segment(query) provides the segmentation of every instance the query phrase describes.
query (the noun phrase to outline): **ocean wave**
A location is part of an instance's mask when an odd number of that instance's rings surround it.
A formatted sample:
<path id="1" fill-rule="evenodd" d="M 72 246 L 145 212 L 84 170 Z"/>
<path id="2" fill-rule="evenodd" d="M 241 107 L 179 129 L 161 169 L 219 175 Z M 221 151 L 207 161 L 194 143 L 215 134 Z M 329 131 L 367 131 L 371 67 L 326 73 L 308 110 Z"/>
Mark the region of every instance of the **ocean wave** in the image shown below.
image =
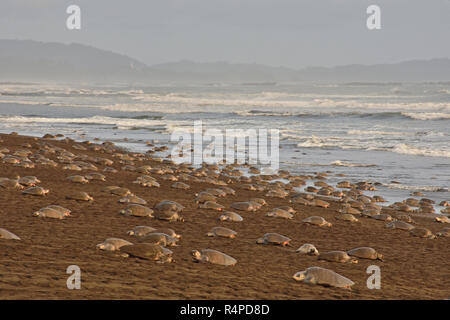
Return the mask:
<path id="1" fill-rule="evenodd" d="M 445 187 L 433 186 L 416 186 L 406 185 L 395 183 L 389 183 L 385 184 L 381 184 L 384 186 L 391 189 L 407 190 L 414 191 L 419 191 L 438 192 L 447 192 L 450 190 L 449 189 Z"/>
<path id="2" fill-rule="evenodd" d="M 89 89 L 84 89 L 66 88 L 64 87 L 60 88 L 56 87 L 44 88 L 33 89 L 33 88 L 24 91 L 20 86 L 19 88 L 3 88 L 0 92 L 0 96 L 21 97 L 65 97 L 90 96 L 94 97 L 109 96 L 132 96 L 144 94 L 144 90 L 136 90 L 132 89 L 128 90 L 111 90 Z"/>
<path id="3" fill-rule="evenodd" d="M 377 165 L 373 164 L 367 164 L 351 163 L 347 161 L 336 160 L 336 161 L 330 163 L 330 165 L 334 166 L 343 167 L 374 167 Z"/>
<path id="4" fill-rule="evenodd" d="M 395 131 L 386 131 L 368 130 L 350 130 L 346 132 L 351 135 L 392 135 L 396 136 L 403 135 L 411 135 L 414 133 Z"/>
<path id="5" fill-rule="evenodd" d="M 144 119 L 115 118 L 111 117 L 101 116 L 97 116 L 82 118 L 58 118 L 42 117 L 34 116 L 30 117 L 20 116 L 0 116 L 0 120 L 5 123 L 28 124 L 46 123 L 51 124 L 61 123 L 68 124 L 98 125 L 116 126 L 122 128 L 134 128 L 138 127 L 142 128 L 146 128 L 165 125 L 165 122 L 156 120 Z"/>
<path id="6" fill-rule="evenodd" d="M 373 151 L 383 151 L 401 154 L 413 155 L 429 157 L 441 157 L 450 158 L 450 151 L 445 147 L 441 149 L 433 149 L 425 147 L 414 146 L 403 143 L 397 144 L 393 146 L 385 146 L 381 140 L 376 142 L 370 141 L 363 142 L 358 140 L 335 137 L 318 137 L 313 135 L 313 136 L 307 138 L 302 142 L 298 143 L 296 146 L 300 148 L 323 148 L 321 149 L 334 148 L 345 150 L 352 149 L 356 150 Z"/>
<path id="7" fill-rule="evenodd" d="M 406 117 L 416 120 L 446 120 L 450 119 L 450 114 L 448 113 L 438 113 L 430 112 L 418 113 L 402 112 L 401 114 Z"/>
<path id="8" fill-rule="evenodd" d="M 401 154 L 416 155 L 432 157 L 446 157 L 450 158 L 450 150 L 435 150 L 423 147 L 418 147 L 405 144 L 399 144 L 393 147 L 390 151 Z"/>

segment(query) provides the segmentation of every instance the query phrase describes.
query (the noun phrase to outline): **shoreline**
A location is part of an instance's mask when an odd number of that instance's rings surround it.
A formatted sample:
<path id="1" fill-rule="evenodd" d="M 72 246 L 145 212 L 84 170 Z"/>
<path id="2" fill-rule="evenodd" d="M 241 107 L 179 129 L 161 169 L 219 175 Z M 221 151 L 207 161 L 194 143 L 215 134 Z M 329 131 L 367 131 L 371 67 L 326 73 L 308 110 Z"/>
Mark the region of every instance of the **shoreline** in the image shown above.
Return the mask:
<path id="1" fill-rule="evenodd" d="M 264 198 L 269 204 L 254 212 L 237 212 L 244 218 L 243 222 L 218 222 L 219 211 L 197 208 L 194 202 L 195 194 L 210 188 L 221 188 L 213 183 L 185 181 L 191 188 L 187 190 L 170 188 L 174 181 L 163 180 L 159 174 L 152 174 L 160 184 L 159 188 L 143 187 L 132 182 L 143 173 L 121 170 L 128 162 L 101 150 L 92 150 L 88 144 L 0 133 L 0 147 L 9 149 L 9 155 L 20 149 L 29 149 L 34 154 L 46 143 L 65 149 L 98 167 L 98 172 L 106 176 L 106 181 L 92 181 L 83 185 L 67 181 L 66 176 L 89 174 L 89 170 L 78 171 L 64 170 L 56 155 L 51 153 L 44 155 L 59 164 L 55 168 L 35 163 L 35 168 L 24 168 L 0 162 L 0 177 L 35 176 L 42 182 L 38 185 L 50 189 L 46 197 L 23 195 L 20 190 L 0 189 L 0 226 L 18 235 L 23 240 L 17 241 L 0 239 L 3 249 L 0 259 L 0 298 L 5 299 L 447 299 L 450 295 L 449 289 L 445 285 L 448 276 L 449 238 L 425 239 L 411 236 L 408 232 L 384 228 L 385 222 L 362 217 L 357 224 L 335 219 L 341 203 L 330 200 L 330 208 L 324 208 L 288 203 L 294 191 L 285 199 L 266 197 L 267 191 L 250 191 L 245 189 L 244 182 L 222 174 L 218 176 L 237 192 L 217 200 L 229 210 L 232 202 L 246 201 L 252 198 Z M 179 246 L 173 248 L 175 262 L 170 264 L 157 264 L 152 261 L 123 258 L 116 253 L 96 250 L 96 245 L 110 237 L 118 237 L 136 243 L 136 239 L 125 233 L 137 225 L 171 228 L 182 235 Z M 124 187 L 147 201 L 149 209 L 164 199 L 180 202 L 185 208 L 182 212 L 185 222 L 170 222 L 142 217 L 129 217 L 118 214 L 126 206 L 118 202 L 119 197 L 100 191 L 111 184 Z M 316 257 L 300 255 L 294 251 L 304 243 L 313 243 L 320 251 L 347 250 L 361 246 L 371 246 L 385 256 L 385 262 L 362 260 L 356 265 L 319 261 Z M 355 284 L 351 290 L 308 285 L 294 281 L 291 275 L 312 266 L 319 266 L 331 269 L 353 280 Z M 192 263 L 191 250 L 211 248 L 227 253 L 237 259 L 238 263 L 232 267 Z M 33 217 L 32 212 L 51 204 L 57 204 L 72 210 L 72 215 L 62 220 Z M 254 242 L 266 232 L 278 232 L 292 239 L 292 247 L 260 246 Z M 372 291 L 366 287 L 366 268 L 371 264 L 379 265 L 382 273 L 382 289 Z M 73 264 L 79 265 L 82 271 L 82 290 L 68 290 L 66 268 Z M 270 209 L 290 204 L 297 212 L 292 220 L 266 217 Z M 209 238 L 204 234 L 216 226 L 223 226 L 237 231 L 237 239 Z M 413 216 L 416 223 L 436 233 L 448 225 L 435 222 L 427 216 Z M 151 155 L 135 162 L 134 166 L 169 167 L 175 170 L 182 168 L 165 161 L 152 160 Z M 301 219 L 318 214 L 334 224 L 330 229 L 303 224 Z M 67 193 L 74 190 L 88 192 L 95 199 L 91 202 L 81 202 L 65 199 Z M 112 160 L 117 173 L 102 172 L 106 165 L 93 163 L 91 159 L 100 157 Z M 79 145 L 83 146 L 88 150 L 80 150 Z M 255 185 L 260 182 L 250 178 Z M 122 152 L 134 156 L 134 152 Z M 23 147 L 28 142 L 32 147 Z"/>

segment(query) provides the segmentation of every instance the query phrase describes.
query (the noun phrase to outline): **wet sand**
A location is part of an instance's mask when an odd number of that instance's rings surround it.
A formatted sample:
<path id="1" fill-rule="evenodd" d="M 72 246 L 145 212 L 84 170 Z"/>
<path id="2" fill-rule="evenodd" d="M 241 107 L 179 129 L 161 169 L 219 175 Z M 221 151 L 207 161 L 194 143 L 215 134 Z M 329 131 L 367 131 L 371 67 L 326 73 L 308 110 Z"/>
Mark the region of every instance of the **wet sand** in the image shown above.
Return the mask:
<path id="1" fill-rule="evenodd" d="M 35 176 L 41 180 L 40 186 L 50 189 L 49 194 L 44 197 L 25 195 L 19 190 L 0 188 L 0 226 L 18 235 L 22 241 L 0 239 L 0 299 L 445 299 L 450 297 L 450 238 L 425 239 L 411 236 L 407 231 L 385 229 L 385 222 L 363 218 L 357 224 L 334 219 L 340 204 L 332 202 L 329 209 L 287 203 L 287 199 L 267 198 L 264 192 L 243 190 L 238 182 L 229 184 L 237 193 L 217 200 L 228 209 L 231 203 L 257 197 L 266 199 L 268 205 L 255 212 L 236 212 L 243 216 L 244 222 L 221 222 L 217 220 L 220 212 L 197 208 L 193 195 L 208 188 L 221 187 L 210 184 L 187 182 L 192 189 L 180 190 L 170 188 L 173 182 L 160 179 L 158 175 L 152 175 L 160 182 L 161 188 L 148 188 L 132 183 L 141 173 L 120 170 L 123 165 L 110 154 L 90 150 L 82 151 L 72 148 L 73 144 L 54 140 L 45 141 L 74 153 L 111 159 L 119 173 L 103 173 L 104 166 L 96 164 L 98 171 L 106 176 L 106 181 L 92 181 L 83 185 L 70 182 L 65 177 L 92 172 L 86 169 L 81 172 L 63 170 L 60 162 L 56 168 L 37 164 L 35 168 L 23 168 L 0 162 L 0 177 Z M 96 245 L 110 237 L 122 238 L 135 243 L 137 238 L 127 235 L 127 231 L 138 225 L 147 225 L 155 227 L 170 227 L 183 236 L 178 247 L 171 248 L 175 262 L 166 264 L 132 258 L 125 258 L 116 253 L 97 250 Z M 123 216 L 118 213 L 125 205 L 118 202 L 120 197 L 100 191 L 103 187 L 112 185 L 125 187 L 148 202 L 150 209 L 161 200 L 174 200 L 186 207 L 181 214 L 186 222 L 169 222 L 148 218 Z M 386 257 L 384 261 L 360 260 L 358 264 L 335 263 L 317 260 L 317 257 L 297 254 L 294 250 L 304 243 L 313 243 L 319 251 L 346 250 L 362 246 L 371 246 Z M 334 270 L 355 282 L 351 290 L 308 285 L 291 279 L 294 273 L 312 266 L 318 266 Z M 191 249 L 215 248 L 237 259 L 238 263 L 232 267 L 192 262 Z M 34 211 L 51 204 L 57 204 L 72 210 L 72 215 L 62 220 L 40 218 L 32 216 Z M 292 238 L 290 247 L 256 245 L 255 240 L 268 232 L 276 232 Z M 0 135 L 0 147 L 7 147 L 12 153 L 27 142 L 31 143 L 33 153 L 37 150 L 35 139 L 21 136 Z M 381 269 L 381 290 L 371 290 L 366 287 L 366 267 L 377 264 Z M 265 217 L 269 209 L 288 204 L 298 210 L 293 220 Z M 74 264 L 81 268 L 81 290 L 68 290 L 66 268 Z M 205 235 L 213 226 L 225 226 L 238 232 L 236 239 L 210 238 Z M 318 214 L 334 224 L 330 229 L 302 224 L 301 219 Z M 80 202 L 64 199 L 69 191 L 85 191 L 95 198 L 93 202 Z M 436 233 L 448 225 L 438 223 L 426 217 L 415 217 L 416 222 Z M 164 165 L 151 160 L 136 162 L 136 167 L 147 164 L 154 167 Z M 45 155 L 57 162 L 56 155 Z"/>

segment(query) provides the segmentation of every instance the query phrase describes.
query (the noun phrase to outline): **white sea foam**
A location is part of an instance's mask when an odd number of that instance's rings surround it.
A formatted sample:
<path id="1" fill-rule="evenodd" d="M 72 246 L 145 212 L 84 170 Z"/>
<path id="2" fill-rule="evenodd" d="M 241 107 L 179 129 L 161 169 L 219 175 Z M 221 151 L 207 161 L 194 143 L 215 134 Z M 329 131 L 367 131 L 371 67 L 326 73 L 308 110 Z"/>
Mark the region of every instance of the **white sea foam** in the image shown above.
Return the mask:
<path id="1" fill-rule="evenodd" d="M 419 120 L 443 120 L 450 119 L 450 113 L 440 113 L 436 112 L 420 113 L 402 112 L 402 116 L 403 115 L 412 119 Z"/>
<path id="2" fill-rule="evenodd" d="M 384 184 L 382 185 L 391 189 L 409 190 L 414 191 L 419 191 L 438 192 L 442 192 L 449 191 L 449 189 L 444 187 L 434 186 L 418 186 L 406 185 L 394 183 L 387 183 L 389 184 Z"/>
<path id="3" fill-rule="evenodd" d="M 346 132 L 351 135 L 410 135 L 414 133 L 403 132 L 397 131 L 387 131 L 367 130 L 350 130 Z"/>
<path id="4" fill-rule="evenodd" d="M 48 123 L 47 124 L 63 123 L 68 124 L 95 124 L 108 125 L 115 126 L 123 128 L 140 127 L 150 127 L 166 125 L 164 121 L 157 120 L 141 119 L 134 119 L 116 118 L 101 116 L 97 116 L 82 118 L 58 118 L 36 117 L 12 116 L 13 117 L 4 116 L 0 116 L 0 120 L 7 123 L 26 124 Z"/>
<path id="5" fill-rule="evenodd" d="M 351 163 L 347 161 L 336 160 L 336 161 L 330 163 L 330 165 L 334 166 L 345 167 L 374 167 L 377 165 L 373 164 L 365 164 L 355 163 Z"/>
<path id="6" fill-rule="evenodd" d="M 418 147 L 405 144 L 398 144 L 392 149 L 386 151 L 390 151 L 402 154 L 415 155 L 434 157 L 449 157 L 450 159 L 450 150 L 435 150 L 423 147 Z"/>

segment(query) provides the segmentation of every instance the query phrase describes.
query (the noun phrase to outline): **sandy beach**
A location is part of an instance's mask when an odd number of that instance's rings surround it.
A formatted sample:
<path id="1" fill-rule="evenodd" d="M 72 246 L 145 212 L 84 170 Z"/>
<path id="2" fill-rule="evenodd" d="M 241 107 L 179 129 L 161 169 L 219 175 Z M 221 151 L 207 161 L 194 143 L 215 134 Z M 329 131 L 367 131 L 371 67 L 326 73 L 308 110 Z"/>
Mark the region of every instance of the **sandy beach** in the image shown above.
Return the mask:
<path id="1" fill-rule="evenodd" d="M 44 154 L 59 165 L 53 167 L 36 163 L 34 168 L 24 168 L 0 161 L 0 177 L 35 176 L 41 181 L 38 185 L 50 190 L 46 196 L 24 195 L 21 190 L 0 188 L 0 227 L 16 234 L 21 240 L 0 239 L 0 299 L 444 299 L 450 296 L 448 281 L 449 237 L 430 239 L 411 236 L 407 231 L 386 229 L 384 221 L 360 217 L 357 224 L 335 219 L 341 204 L 330 200 L 330 208 L 324 208 L 288 203 L 293 191 L 285 199 L 266 197 L 266 191 L 245 191 L 238 179 L 221 175 L 218 179 L 226 182 L 237 194 L 219 198 L 218 202 L 229 211 L 231 203 L 257 197 L 266 199 L 268 204 L 255 212 L 237 212 L 245 219 L 241 222 L 222 222 L 218 220 L 220 212 L 209 209 L 199 209 L 194 201 L 195 194 L 209 188 L 221 188 L 215 184 L 189 181 L 190 189 L 181 190 L 170 187 L 174 182 L 161 179 L 159 175 L 152 174 L 160 184 L 159 188 L 144 187 L 132 182 L 143 173 L 123 170 L 119 159 L 101 149 L 96 151 L 85 143 L 86 150 L 72 148 L 79 143 L 14 135 L 0 135 L 2 149 L 8 149 L 10 154 L 23 149 L 31 150 L 30 159 L 46 144 L 62 148 L 78 156 L 100 157 L 112 160 L 117 173 L 104 172 L 105 165 L 90 162 L 106 177 L 106 181 L 91 180 L 88 184 L 73 183 L 65 178 L 72 175 L 85 175 L 93 170 L 74 171 L 65 170 L 55 154 Z M 138 225 L 172 228 L 182 236 L 178 246 L 172 247 L 174 262 L 162 264 L 130 257 L 126 259 L 116 252 L 97 250 L 96 245 L 111 237 L 121 238 L 134 243 L 138 242 L 135 237 L 127 235 L 127 231 Z M 113 185 L 128 188 L 134 194 L 146 200 L 149 208 L 164 200 L 173 200 L 186 207 L 181 213 L 185 221 L 170 222 L 144 217 L 125 216 L 118 213 L 127 205 L 117 202 L 121 197 L 101 191 L 104 187 Z M 355 264 L 322 261 L 313 256 L 299 254 L 294 251 L 304 243 L 312 243 L 322 252 L 334 250 L 349 250 L 356 247 L 369 246 L 384 254 L 384 262 L 361 259 Z M 332 270 L 356 282 L 351 290 L 309 285 L 292 280 L 293 274 L 312 266 L 318 266 Z M 193 262 L 191 251 L 208 248 L 218 250 L 238 259 L 235 267 Z M 72 210 L 71 215 L 62 220 L 34 217 L 32 213 L 52 203 Z M 256 239 L 269 232 L 275 232 L 291 238 L 291 246 L 256 245 Z M 66 285 L 68 265 L 78 265 L 81 270 L 81 290 L 69 290 Z M 377 264 L 381 270 L 381 289 L 368 289 L 366 267 Z M 296 211 L 292 220 L 264 216 L 270 209 L 290 204 Z M 447 225 L 434 221 L 431 215 L 413 218 L 419 226 L 428 228 L 434 235 Z M 207 237 L 206 233 L 216 226 L 231 228 L 238 233 L 235 239 Z M 169 167 L 177 169 L 175 165 L 154 160 L 155 155 L 149 155 L 135 162 L 134 166 Z M 334 225 L 329 228 L 307 225 L 301 220 L 312 215 L 322 216 Z M 85 191 L 95 199 L 89 202 L 69 200 L 65 196 L 72 191 Z M 26 142 L 32 146 L 23 147 Z"/>

